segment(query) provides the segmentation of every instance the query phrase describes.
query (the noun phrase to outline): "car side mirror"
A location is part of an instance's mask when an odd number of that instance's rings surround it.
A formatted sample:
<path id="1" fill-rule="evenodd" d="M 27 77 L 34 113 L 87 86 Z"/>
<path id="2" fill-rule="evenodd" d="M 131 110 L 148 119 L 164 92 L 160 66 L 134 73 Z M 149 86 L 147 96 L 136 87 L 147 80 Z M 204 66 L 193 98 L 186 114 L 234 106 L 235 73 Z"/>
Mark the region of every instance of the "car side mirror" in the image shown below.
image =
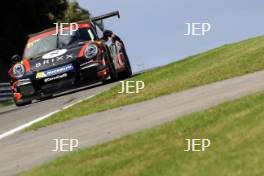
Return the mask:
<path id="1" fill-rule="evenodd" d="M 103 38 L 106 42 L 107 41 L 109 36 L 110 38 L 113 34 L 113 32 L 109 30 L 107 30 L 103 32 Z"/>
<path id="2" fill-rule="evenodd" d="M 17 55 L 12 56 L 11 58 L 11 62 L 15 64 L 16 63 L 21 61 L 22 60 L 20 56 L 16 54 Z"/>

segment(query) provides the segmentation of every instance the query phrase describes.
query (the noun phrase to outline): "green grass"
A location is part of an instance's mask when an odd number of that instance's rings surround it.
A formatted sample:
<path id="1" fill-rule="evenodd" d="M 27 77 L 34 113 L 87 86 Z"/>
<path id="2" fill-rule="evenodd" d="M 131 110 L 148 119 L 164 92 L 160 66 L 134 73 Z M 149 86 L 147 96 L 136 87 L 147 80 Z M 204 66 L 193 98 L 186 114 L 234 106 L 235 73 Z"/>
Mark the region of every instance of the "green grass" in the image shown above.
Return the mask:
<path id="1" fill-rule="evenodd" d="M 1 102 L 0 100 L 0 108 L 3 107 L 11 105 L 13 102 L 11 101 L 3 101 Z"/>
<path id="2" fill-rule="evenodd" d="M 172 93 L 218 81 L 253 72 L 264 69 L 264 36 L 259 37 L 233 44 L 226 45 L 201 54 L 196 55 L 154 70 L 132 78 L 131 80 L 140 80 L 145 82 L 146 87 L 140 94 L 126 95 L 116 94 L 121 89 L 121 85 L 117 86 L 93 98 L 54 115 L 51 117 L 32 126 L 25 130 L 33 130 L 56 123 L 61 122 L 82 116 L 134 103 L 140 102 L 160 96 Z"/>
<path id="3" fill-rule="evenodd" d="M 111 175 L 116 176 L 210 176 L 260 176 L 264 175 L 264 140 L 263 136 L 264 130 L 264 92 L 263 92 L 225 103 L 201 112 L 195 113 L 157 127 L 123 137 L 114 141 L 99 145 L 89 149 L 82 149 L 66 155 L 33 170 L 20 174 L 20 176 L 59 176 L 63 173 L 64 176 L 107 176 Z M 211 140 L 212 144 L 205 152 L 184 152 L 187 146 L 185 138 L 207 138 Z"/>

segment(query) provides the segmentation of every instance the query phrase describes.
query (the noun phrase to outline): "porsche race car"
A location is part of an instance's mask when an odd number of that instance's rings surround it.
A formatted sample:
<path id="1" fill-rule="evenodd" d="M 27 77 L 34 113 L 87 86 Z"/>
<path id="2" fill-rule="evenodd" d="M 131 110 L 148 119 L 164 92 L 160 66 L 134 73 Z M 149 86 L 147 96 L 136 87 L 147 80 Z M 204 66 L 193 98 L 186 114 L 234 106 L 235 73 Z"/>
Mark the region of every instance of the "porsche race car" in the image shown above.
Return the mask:
<path id="1" fill-rule="evenodd" d="M 119 16 L 119 12 L 113 12 L 108 14 L 93 18 L 90 20 L 85 20 L 76 22 L 78 30 L 72 31 L 70 30 L 70 26 L 62 28 L 64 34 L 70 34 L 68 35 L 61 35 L 60 33 L 53 35 L 57 32 L 55 28 L 51 28 L 36 34 L 30 35 L 24 51 L 22 59 L 17 54 L 11 58 L 14 64 L 9 71 L 9 74 L 11 78 L 11 88 L 13 92 L 13 98 L 16 105 L 21 106 L 29 104 L 35 99 L 44 99 L 51 96 L 55 93 L 70 89 L 79 84 L 89 84 L 97 82 L 101 82 L 106 83 L 118 80 L 120 77 L 125 78 L 130 77 L 132 74 L 130 63 L 126 53 L 125 47 L 122 41 L 107 41 L 106 37 L 104 37 L 104 31 L 97 25 L 96 21 L 115 16 Z"/>

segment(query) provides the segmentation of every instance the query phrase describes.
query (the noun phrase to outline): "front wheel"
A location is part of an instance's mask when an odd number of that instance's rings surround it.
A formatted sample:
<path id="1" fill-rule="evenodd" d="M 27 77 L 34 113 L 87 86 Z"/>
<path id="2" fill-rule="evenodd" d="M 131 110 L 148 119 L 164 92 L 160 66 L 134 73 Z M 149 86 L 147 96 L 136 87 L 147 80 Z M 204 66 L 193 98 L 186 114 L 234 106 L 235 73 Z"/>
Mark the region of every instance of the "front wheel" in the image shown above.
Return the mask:
<path id="1" fill-rule="evenodd" d="M 118 80 L 118 75 L 114 66 L 113 62 L 111 61 L 110 60 L 109 67 L 110 74 L 111 80 L 110 78 L 111 82 L 117 81 L 115 80 Z"/>
<path id="2" fill-rule="evenodd" d="M 125 78 L 130 78 L 132 75 L 132 71 L 130 63 L 127 57 L 125 59 L 125 67 L 126 69 L 123 74 Z"/>
<path id="3" fill-rule="evenodd" d="M 105 60 L 107 61 L 108 65 L 109 73 L 110 75 L 110 79 L 103 82 L 106 83 L 110 83 L 115 81 L 118 80 L 118 75 L 116 70 L 112 59 L 109 53 L 109 50 L 106 55 Z"/>
<path id="4" fill-rule="evenodd" d="M 21 107 L 19 106 L 24 106 L 28 105 L 32 103 L 32 100 L 21 100 L 23 99 L 17 100 L 15 98 L 13 99 L 16 106 Z"/>
<path id="5" fill-rule="evenodd" d="M 132 70 L 130 62 L 127 54 L 124 48 L 123 49 L 122 48 L 125 59 L 124 57 L 125 68 L 125 72 L 124 70 L 121 74 L 122 76 L 122 78 L 127 79 L 125 78 L 130 78 L 132 75 Z"/>

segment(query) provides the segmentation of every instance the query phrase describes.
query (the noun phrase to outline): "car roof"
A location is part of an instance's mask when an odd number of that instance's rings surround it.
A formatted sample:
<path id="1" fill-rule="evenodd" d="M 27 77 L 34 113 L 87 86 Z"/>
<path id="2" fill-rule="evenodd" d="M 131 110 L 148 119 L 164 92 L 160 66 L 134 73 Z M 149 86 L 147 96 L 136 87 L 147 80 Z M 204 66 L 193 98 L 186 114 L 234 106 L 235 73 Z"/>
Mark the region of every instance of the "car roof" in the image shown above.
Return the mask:
<path id="1" fill-rule="evenodd" d="M 49 28 L 40 32 L 28 35 L 28 38 L 31 38 L 47 32 L 52 31 L 56 29 L 56 27 L 51 27 L 53 28 Z M 80 21 L 74 22 L 71 23 L 84 24 L 90 24 L 91 26 L 95 26 L 94 25 L 91 21 L 90 19 L 85 19 Z"/>

